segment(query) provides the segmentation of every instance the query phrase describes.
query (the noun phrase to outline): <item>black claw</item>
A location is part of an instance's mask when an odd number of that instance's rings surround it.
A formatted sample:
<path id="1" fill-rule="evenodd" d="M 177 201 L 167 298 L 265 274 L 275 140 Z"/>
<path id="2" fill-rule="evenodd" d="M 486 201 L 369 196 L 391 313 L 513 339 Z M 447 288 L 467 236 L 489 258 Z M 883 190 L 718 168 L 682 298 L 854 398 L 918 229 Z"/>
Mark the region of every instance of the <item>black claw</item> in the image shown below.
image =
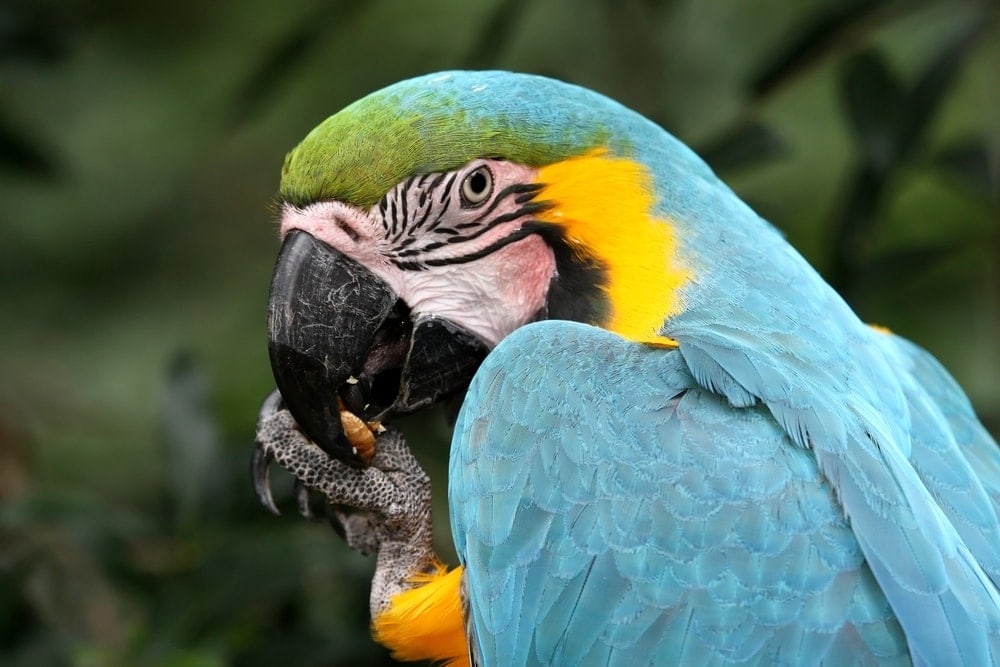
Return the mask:
<path id="1" fill-rule="evenodd" d="M 263 422 L 283 408 L 283 398 L 279 391 L 275 389 L 263 401 L 258 413 L 257 427 L 259 429 Z"/>
<path id="2" fill-rule="evenodd" d="M 256 442 L 253 450 L 251 462 L 251 478 L 254 489 L 261 504 L 274 515 L 281 515 L 274 502 L 269 483 L 269 471 L 273 458 L 263 447 L 260 443 Z"/>
<path id="3" fill-rule="evenodd" d="M 297 477 L 294 482 L 293 492 L 300 515 L 309 520 L 318 520 L 318 518 L 312 510 L 310 502 L 309 491 L 308 487 L 300 480 Z"/>
<path id="4" fill-rule="evenodd" d="M 333 511 L 329 512 L 327 518 L 332 528 L 340 538 L 346 541 L 347 537 L 342 513 L 334 508 Z"/>

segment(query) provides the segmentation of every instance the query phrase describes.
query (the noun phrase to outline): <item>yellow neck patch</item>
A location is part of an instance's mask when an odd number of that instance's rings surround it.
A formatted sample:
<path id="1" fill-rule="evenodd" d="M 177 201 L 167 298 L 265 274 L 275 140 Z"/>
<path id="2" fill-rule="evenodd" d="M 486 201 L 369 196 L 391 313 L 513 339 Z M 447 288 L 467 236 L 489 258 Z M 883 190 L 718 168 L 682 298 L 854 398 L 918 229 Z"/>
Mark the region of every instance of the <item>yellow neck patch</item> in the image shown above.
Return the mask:
<path id="1" fill-rule="evenodd" d="M 610 308 L 609 318 L 602 326 L 628 339 L 643 343 L 675 347 L 677 342 L 658 333 L 665 319 L 681 310 L 679 289 L 690 277 L 689 271 L 676 264 L 677 242 L 671 221 L 653 217 L 654 194 L 651 176 L 644 166 L 632 160 L 612 157 L 605 151 L 596 151 L 539 168 L 537 180 L 545 186 L 538 199 L 551 205 L 537 216 L 539 220 L 562 227 L 566 241 L 581 259 L 597 260 L 605 269 L 608 283 L 604 286 Z"/>

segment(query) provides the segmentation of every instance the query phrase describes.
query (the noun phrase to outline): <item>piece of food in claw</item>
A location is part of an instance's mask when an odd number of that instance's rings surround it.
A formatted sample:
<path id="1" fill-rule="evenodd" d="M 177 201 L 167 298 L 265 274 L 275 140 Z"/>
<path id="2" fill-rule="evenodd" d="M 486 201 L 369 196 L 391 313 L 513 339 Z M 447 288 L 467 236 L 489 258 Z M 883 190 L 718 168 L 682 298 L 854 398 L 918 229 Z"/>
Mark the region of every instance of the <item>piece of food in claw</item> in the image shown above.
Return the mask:
<path id="1" fill-rule="evenodd" d="M 375 436 L 386 431 L 379 421 L 366 422 L 353 413 L 346 409 L 342 401 L 338 397 L 338 408 L 344 433 L 353 448 L 353 452 L 366 464 L 370 462 L 375 452 Z"/>

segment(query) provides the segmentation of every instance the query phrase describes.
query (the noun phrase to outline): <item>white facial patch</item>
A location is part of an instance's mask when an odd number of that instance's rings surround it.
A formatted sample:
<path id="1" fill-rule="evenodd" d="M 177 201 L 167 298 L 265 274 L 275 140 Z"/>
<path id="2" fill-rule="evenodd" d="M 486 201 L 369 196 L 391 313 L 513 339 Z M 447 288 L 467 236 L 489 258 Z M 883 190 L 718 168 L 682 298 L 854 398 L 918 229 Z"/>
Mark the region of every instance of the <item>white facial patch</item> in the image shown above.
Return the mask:
<path id="1" fill-rule="evenodd" d="M 409 307 L 415 320 L 421 315 L 437 315 L 467 329 L 492 347 L 513 330 L 530 321 L 545 304 L 548 288 L 556 270 L 553 252 L 542 238 L 523 229 L 540 206 L 533 198 L 539 189 L 532 169 L 500 160 L 476 160 L 455 171 L 414 176 L 398 184 L 367 212 L 334 201 L 319 202 L 300 208 L 286 204 L 282 210 L 281 233 L 283 237 L 293 230 L 302 230 L 356 261 L 384 280 Z"/>

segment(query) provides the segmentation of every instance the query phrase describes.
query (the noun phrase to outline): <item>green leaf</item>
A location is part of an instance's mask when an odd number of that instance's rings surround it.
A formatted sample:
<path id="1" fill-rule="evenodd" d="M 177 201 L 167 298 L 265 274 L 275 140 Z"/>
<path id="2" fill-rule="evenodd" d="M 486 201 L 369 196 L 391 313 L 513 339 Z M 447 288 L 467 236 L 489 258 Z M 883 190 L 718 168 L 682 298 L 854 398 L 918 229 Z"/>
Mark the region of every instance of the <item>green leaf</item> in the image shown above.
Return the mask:
<path id="1" fill-rule="evenodd" d="M 847 59 L 840 71 L 841 101 L 864 160 L 879 171 L 888 170 L 899 154 L 899 133 L 904 111 L 904 94 L 896 76 L 891 72 L 884 58 L 877 52 L 869 50 L 854 55 Z"/>
<path id="2" fill-rule="evenodd" d="M 812 66 L 826 61 L 830 55 L 843 47 L 862 22 L 868 21 L 873 13 L 892 3 L 867 0 L 852 0 L 845 2 L 833 3 L 827 8 L 810 15 L 776 54 L 751 80 L 749 87 L 755 97 L 764 96 Z"/>
<path id="3" fill-rule="evenodd" d="M 934 165 L 956 182 L 989 201 L 995 206 L 1000 205 L 1000 166 L 991 161 L 984 139 L 966 141 L 949 147 L 939 152 L 931 161 Z"/>

